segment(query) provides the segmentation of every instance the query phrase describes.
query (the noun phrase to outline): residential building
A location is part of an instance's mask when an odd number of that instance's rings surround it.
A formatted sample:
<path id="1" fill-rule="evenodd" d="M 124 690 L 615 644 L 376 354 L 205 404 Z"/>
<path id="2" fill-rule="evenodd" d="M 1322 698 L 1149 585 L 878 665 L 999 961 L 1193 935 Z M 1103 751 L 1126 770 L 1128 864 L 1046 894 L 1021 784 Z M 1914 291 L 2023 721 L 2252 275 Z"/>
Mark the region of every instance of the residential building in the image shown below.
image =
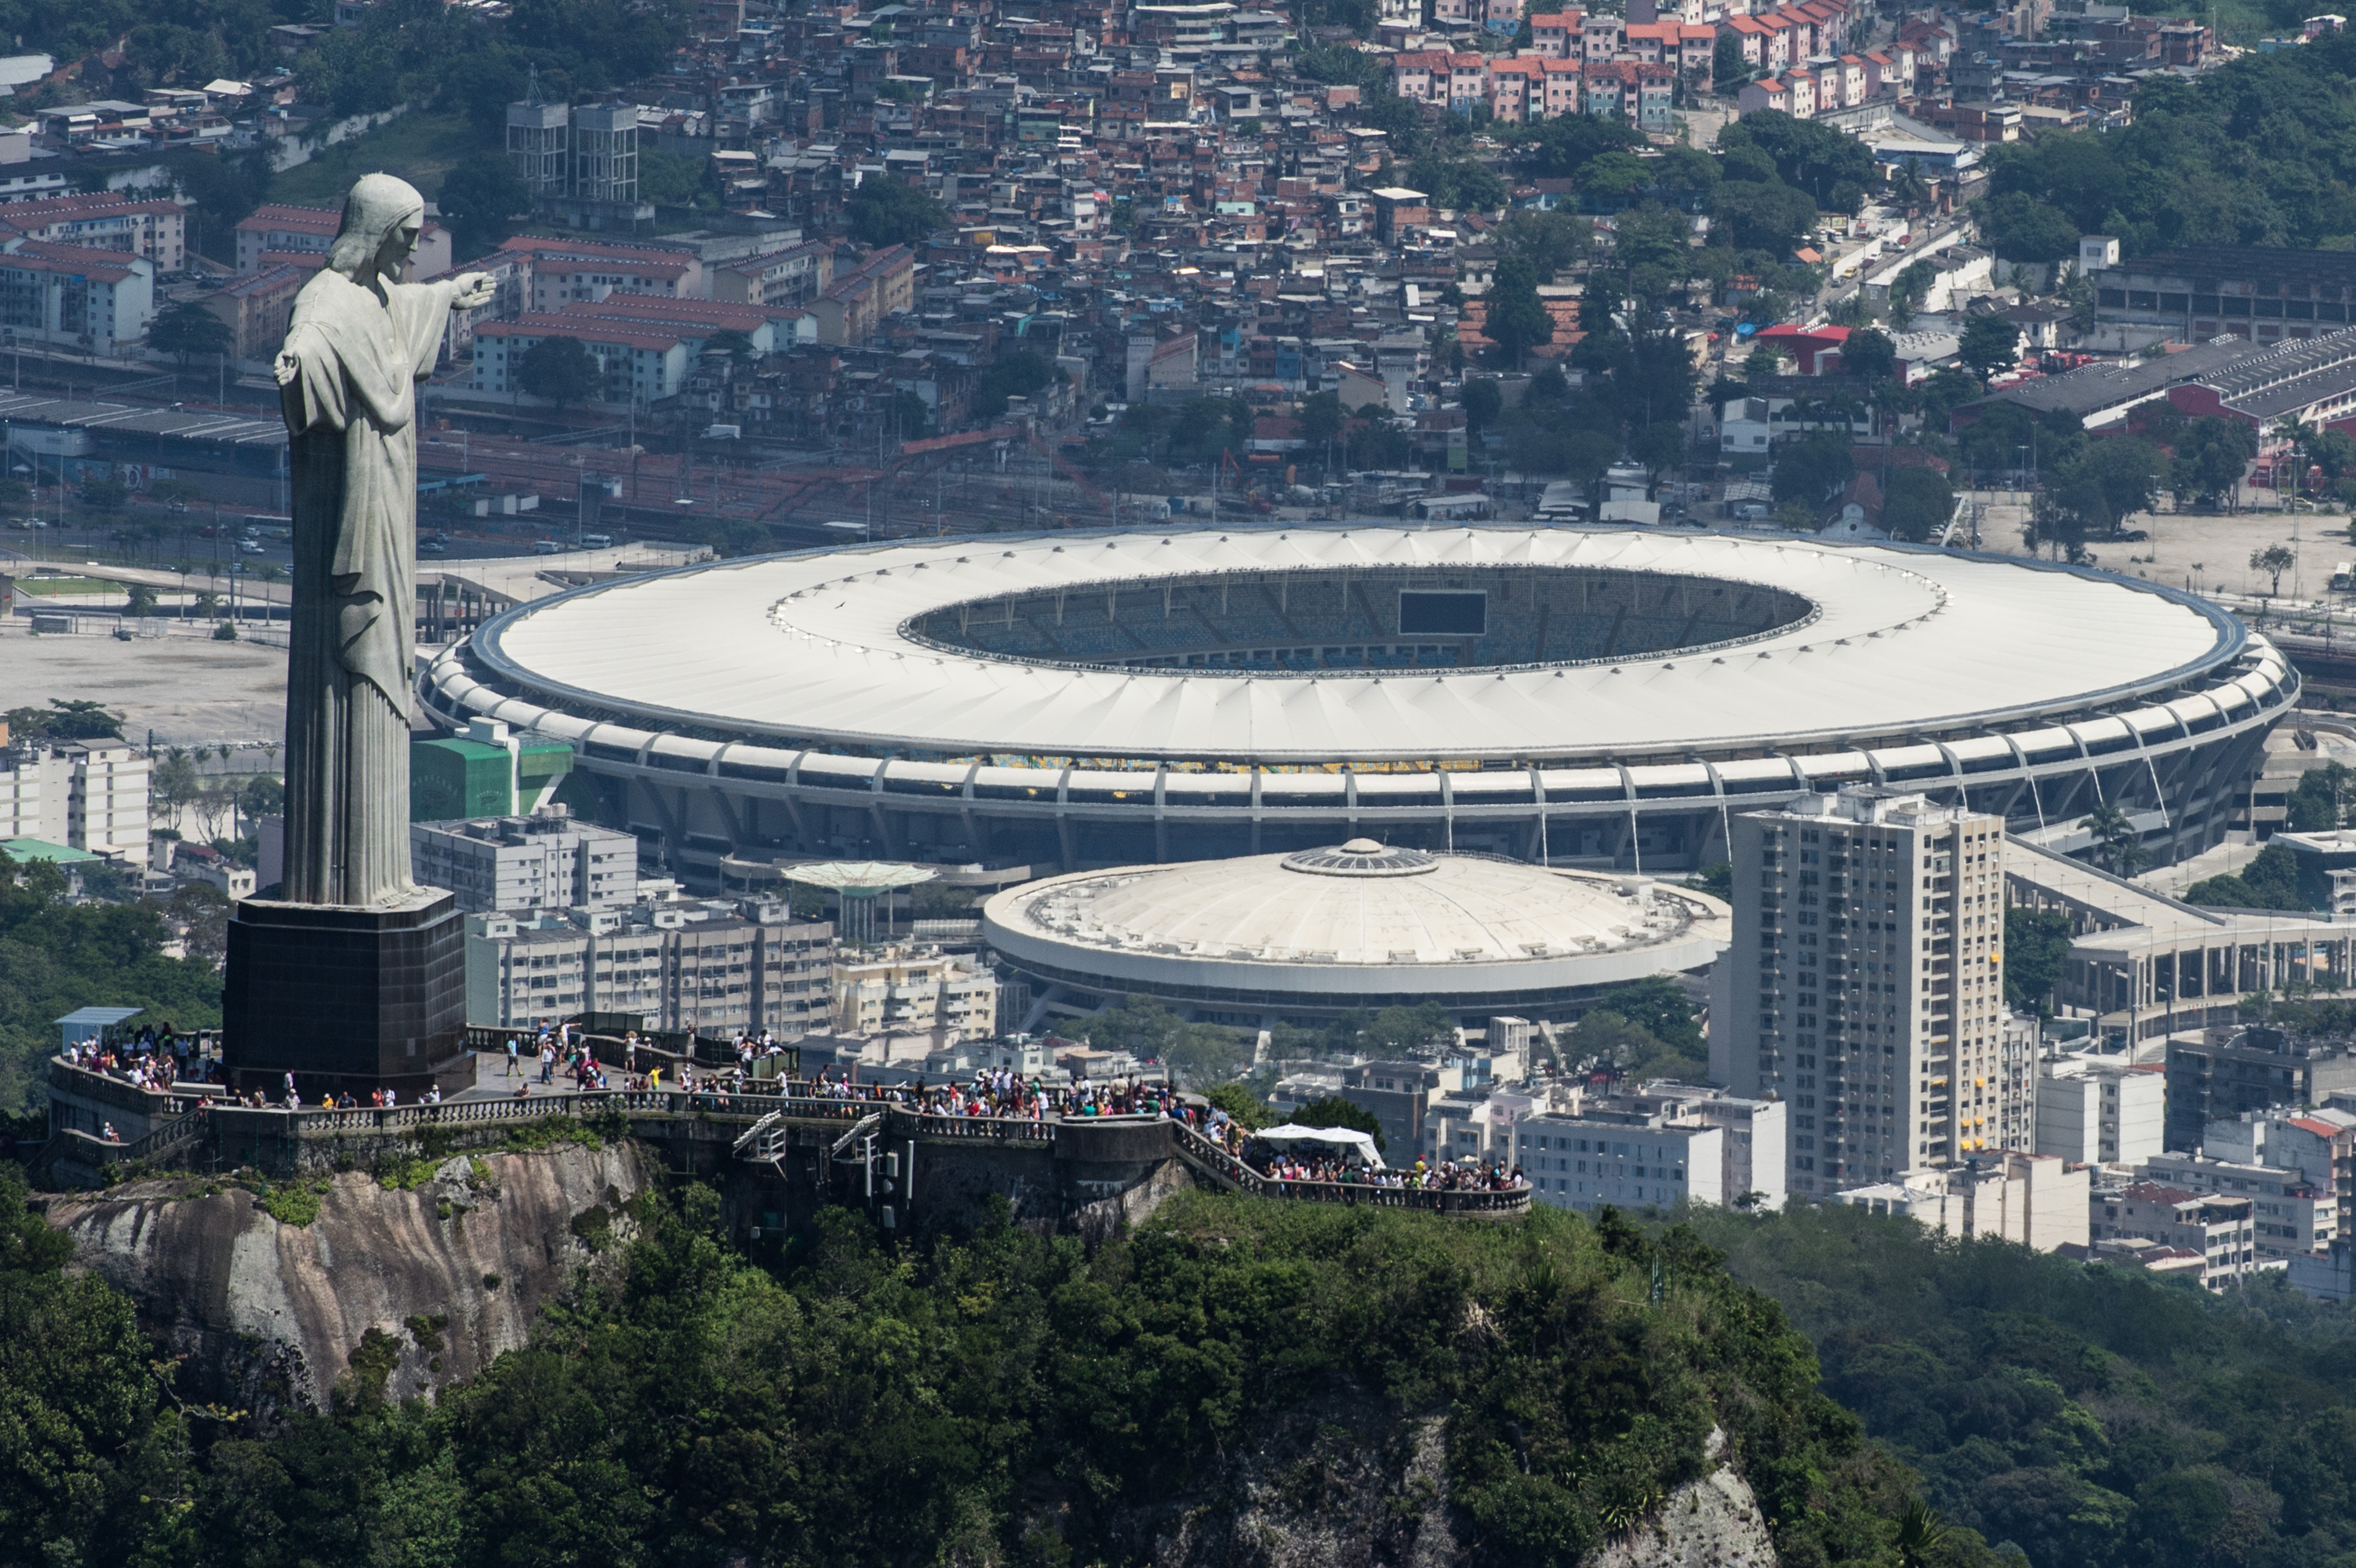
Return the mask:
<path id="1" fill-rule="evenodd" d="M 84 193 L 13 201 L 0 207 L 0 232 L 12 229 L 31 239 L 82 249 L 123 252 L 146 259 L 158 276 L 181 272 L 186 262 L 186 206 L 171 199 L 134 199 L 111 193 Z"/>
<path id="2" fill-rule="evenodd" d="M 2255 1271 L 2257 1258 L 2253 1199 L 2206 1194 L 2148 1180 L 2095 1190 L 2089 1199 L 2091 1240 L 2097 1246 L 2106 1240 L 2136 1239 L 2192 1253 L 2201 1260 L 2201 1281 L 2212 1290 Z"/>
<path id="3" fill-rule="evenodd" d="M 2302 1038 L 2268 1025 L 2249 1025 L 2237 1028 L 2206 1029 L 2197 1041 L 2170 1037 L 2166 1045 L 2167 1147 L 2177 1149 L 2198 1147 L 2207 1125 L 2253 1112 L 2320 1105 L 2335 1092 L 2356 1091 L 2356 1055 L 2347 1041 Z"/>
<path id="4" fill-rule="evenodd" d="M 110 357 L 144 337 L 154 316 L 155 263 L 144 256 L 0 234 L 0 325 L 15 340 L 56 344 Z"/>
<path id="5" fill-rule="evenodd" d="M 1413 1061 L 1377 1061 L 1354 1064 L 1342 1072 L 1339 1095 L 1378 1119 L 1386 1146 L 1403 1150 L 1421 1150 L 1426 1145 L 1426 1119 L 1440 1093 L 1461 1087 L 1461 1078 L 1431 1063 Z"/>
<path id="6" fill-rule="evenodd" d="M 2028 1129 L 2031 1089 L 2027 1045 L 2006 1035 L 1998 955 L 2003 919 L 2004 819 L 1884 789 L 1859 786 L 1733 819 L 1734 942 L 1714 981 L 1713 1070 L 1741 1098 L 1781 1098 L 1792 1105 L 1789 1189 L 1811 1197 L 1950 1165 L 2004 1146 L 2009 1129 Z"/>
<path id="7" fill-rule="evenodd" d="M 144 863 L 147 856 L 150 828 L 150 759 L 123 742 L 105 741 L 5 744 L 5 731 L 0 731 L 0 840 L 32 838 L 129 864 Z"/>
<path id="8" fill-rule="evenodd" d="M 744 1030 L 796 1035 L 826 1028 L 831 1017 L 830 976 L 834 951 L 831 924 L 798 922 L 773 901 L 640 902 L 626 908 L 468 915 L 466 971 L 469 1019 L 475 1022 L 523 1029 L 587 1011 L 637 1013 L 650 1029 L 723 1035 Z"/>
<path id="9" fill-rule="evenodd" d="M 286 334 L 295 297 L 316 269 L 290 263 L 276 265 L 240 276 L 199 296 L 200 306 L 222 321 L 231 333 L 230 357 L 246 361 L 266 361 L 273 357 Z"/>
<path id="10" fill-rule="evenodd" d="M 1729 1196 L 1725 1187 L 1727 1127 L 1690 1114 L 1674 1101 L 1655 1107 L 1600 1102 L 1571 1112 L 1543 1112 L 1512 1125 L 1511 1158 L 1529 1177 L 1536 1200 L 1589 1212 L 1605 1206 L 1669 1209 L 1684 1201 L 1724 1203 Z"/>
<path id="11" fill-rule="evenodd" d="M 597 361 L 602 383 L 592 401 L 644 406 L 676 394 L 693 363 L 686 335 L 629 321 L 533 313 L 513 322 L 481 322 L 475 328 L 476 349 L 469 385 L 476 390 L 509 396 L 521 394 L 524 357 L 541 340 L 568 337 L 581 343 Z"/>
<path id="12" fill-rule="evenodd" d="M 529 815 L 468 821 L 412 823 L 411 838 L 415 877 L 422 884 L 447 888 L 457 895 L 458 909 L 469 913 L 521 912 L 542 909 L 627 907 L 637 901 L 637 843 L 635 836 L 575 819 L 562 805 L 551 805 Z"/>
<path id="13" fill-rule="evenodd" d="M 913 305 L 915 264 L 912 252 L 902 245 L 872 251 L 852 267 L 837 274 L 809 305 L 817 321 L 816 337 L 819 343 L 862 347 L 886 318 Z"/>
<path id="14" fill-rule="evenodd" d="M 935 951 L 894 949 L 877 956 L 834 963 L 831 976 L 834 1028 L 847 1034 L 937 1033 L 948 1040 L 985 1040 L 995 1034 L 997 981 L 993 974 L 960 957 Z"/>
<path id="15" fill-rule="evenodd" d="M 267 203 L 236 225 L 236 263 L 239 273 L 250 275 L 302 256 L 325 257 L 341 223 L 341 212 L 337 208 Z M 453 261 L 450 232 L 429 220 L 422 228 L 418 245 L 403 272 L 404 280 L 431 276 L 448 271 Z"/>
<path id="16" fill-rule="evenodd" d="M 2259 1262 L 2281 1261 L 2295 1254 L 2326 1250 L 2338 1236 L 2339 1197 L 2329 1175 L 2320 1182 L 2312 1181 L 2303 1171 L 2211 1157 L 2206 1154 L 2165 1154 L 2144 1162 L 2136 1173 L 2140 1179 L 2196 1193 L 2245 1197 L 2251 1200 L 2254 1249 Z"/>
<path id="17" fill-rule="evenodd" d="M 1970 1156 L 1962 1166 L 1906 1172 L 1896 1179 L 1843 1189 L 1832 1200 L 1915 1220 L 1937 1232 L 1963 1238 L 1999 1238 L 2041 1252 L 2089 1244 L 2090 1169 L 2051 1156 L 2004 1150 L 1986 1156 Z"/>
<path id="18" fill-rule="evenodd" d="M 2160 1066 L 2080 1054 L 2058 1054 L 2038 1062 L 2034 1110 L 2034 1150 L 2080 1164 L 2134 1167 L 2165 1150 L 2165 1071 Z"/>

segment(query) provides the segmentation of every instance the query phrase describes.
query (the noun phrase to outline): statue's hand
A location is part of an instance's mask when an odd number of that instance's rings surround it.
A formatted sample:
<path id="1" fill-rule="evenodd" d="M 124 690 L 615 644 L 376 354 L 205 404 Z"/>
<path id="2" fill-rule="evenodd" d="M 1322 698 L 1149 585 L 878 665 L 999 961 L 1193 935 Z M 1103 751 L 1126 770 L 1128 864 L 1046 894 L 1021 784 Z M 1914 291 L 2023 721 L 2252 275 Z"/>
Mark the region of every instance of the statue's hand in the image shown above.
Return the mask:
<path id="1" fill-rule="evenodd" d="M 494 279 L 487 272 L 474 272 L 460 275 L 455 281 L 456 290 L 453 303 L 460 308 L 474 308 L 491 304 L 497 296 L 497 286 Z"/>
<path id="2" fill-rule="evenodd" d="M 292 350 L 282 348 L 274 358 L 273 369 L 276 383 L 283 388 L 294 382 L 301 374 L 301 362 Z"/>

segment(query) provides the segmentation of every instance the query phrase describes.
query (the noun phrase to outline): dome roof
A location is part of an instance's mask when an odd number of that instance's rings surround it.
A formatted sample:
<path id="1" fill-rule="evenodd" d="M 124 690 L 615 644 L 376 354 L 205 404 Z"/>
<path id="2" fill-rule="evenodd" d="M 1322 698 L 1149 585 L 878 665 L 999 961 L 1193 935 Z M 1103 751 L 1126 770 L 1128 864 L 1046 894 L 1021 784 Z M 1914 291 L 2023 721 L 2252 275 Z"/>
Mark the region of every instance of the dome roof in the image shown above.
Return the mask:
<path id="1" fill-rule="evenodd" d="M 1555 871 L 1518 862 L 1387 848 L 1361 840 L 1332 849 L 1056 878 L 1031 898 L 1012 900 L 1027 923 L 1087 946 L 1272 962 L 1369 965 L 1514 961 L 1642 947 L 1680 935 L 1695 910 L 1678 898 L 1658 897 L 1648 880 Z"/>
<path id="2" fill-rule="evenodd" d="M 1428 853 L 1355 840 L 1333 848 L 1226 860 L 1076 873 L 1023 885 L 995 895 L 984 907 L 985 934 L 1002 954 L 1037 973 L 1102 987 L 1263 995 L 1366 992 L 1464 995 L 1494 990 L 1519 995 L 1609 983 L 1709 963 L 1731 935 L 1726 907 L 1708 896 L 1633 877 L 1561 870 L 1484 857 Z"/>

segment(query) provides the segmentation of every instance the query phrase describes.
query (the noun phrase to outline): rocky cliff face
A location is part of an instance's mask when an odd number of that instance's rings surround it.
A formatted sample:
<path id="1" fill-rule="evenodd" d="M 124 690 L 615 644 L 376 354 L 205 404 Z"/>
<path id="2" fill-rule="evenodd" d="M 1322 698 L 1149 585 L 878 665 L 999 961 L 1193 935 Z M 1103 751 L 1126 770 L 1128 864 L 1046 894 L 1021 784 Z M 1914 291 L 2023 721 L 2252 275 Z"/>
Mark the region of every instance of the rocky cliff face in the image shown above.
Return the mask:
<path id="1" fill-rule="evenodd" d="M 455 1155 L 412 1190 L 390 1190 L 367 1173 L 347 1173 L 316 1183 L 316 1218 L 307 1224 L 280 1222 L 251 1190 L 198 1178 L 148 1180 L 55 1202 L 48 1218 L 77 1241 L 77 1263 L 131 1296 L 149 1330 L 173 1352 L 188 1356 L 187 1381 L 197 1396 L 251 1411 L 264 1420 L 292 1408 L 318 1408 L 358 1351 L 388 1376 L 387 1392 L 397 1398 L 423 1393 L 477 1372 L 503 1350 L 523 1344 L 542 1302 L 610 1242 L 623 1206 L 647 1186 L 648 1174 L 635 1145 L 594 1148 L 568 1145 L 530 1154 Z"/>
<path id="2" fill-rule="evenodd" d="M 1257 1451 L 1236 1461 L 1213 1494 L 1183 1500 L 1150 1525 L 1151 1539 L 1138 1541 L 1139 1554 L 1161 1568 L 1333 1568 L 1378 1563 L 1402 1568 L 1454 1568 L 1474 1558 L 1450 1504 L 1443 1422 L 1438 1417 L 1396 1424 L 1374 1403 L 1342 1398 L 1278 1416 Z M 1779 1568 L 1771 1539 L 1750 1487 L 1731 1467 L 1722 1465 L 1710 1475 L 1676 1489 L 1657 1513 L 1587 1553 L 1580 1568 Z M 1716 1458 L 1724 1449 L 1723 1436 L 1713 1432 L 1708 1452 Z"/>

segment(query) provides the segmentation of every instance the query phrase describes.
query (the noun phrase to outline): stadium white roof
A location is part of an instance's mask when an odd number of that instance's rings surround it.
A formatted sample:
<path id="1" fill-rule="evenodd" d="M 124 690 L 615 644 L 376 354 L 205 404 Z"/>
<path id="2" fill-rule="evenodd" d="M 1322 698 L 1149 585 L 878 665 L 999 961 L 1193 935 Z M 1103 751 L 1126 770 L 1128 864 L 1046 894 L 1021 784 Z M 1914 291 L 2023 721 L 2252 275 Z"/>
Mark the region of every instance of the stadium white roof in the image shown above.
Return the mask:
<path id="1" fill-rule="evenodd" d="M 2241 649 L 2239 624 L 2192 597 L 2083 570 L 1901 547 L 1622 529 L 1499 525 L 1431 528 L 1356 525 L 907 542 L 712 564 L 579 591 L 522 608 L 476 643 L 492 674 L 566 709 L 818 744 L 944 756 L 995 753 L 1335 763 L 1355 760 L 1604 755 L 1730 749 L 1913 733 L 2088 707 L 2169 686 Z M 1818 605 L 1815 616 L 1732 646 L 1602 663 L 1468 669 L 1219 670 L 1066 667 L 949 651 L 920 643 L 901 629 L 916 615 L 973 599 L 1168 577 L 1344 568 L 1494 568 L 1516 564 L 1695 574 L 1782 588 Z M 589 731 L 587 715 L 559 721 Z"/>

